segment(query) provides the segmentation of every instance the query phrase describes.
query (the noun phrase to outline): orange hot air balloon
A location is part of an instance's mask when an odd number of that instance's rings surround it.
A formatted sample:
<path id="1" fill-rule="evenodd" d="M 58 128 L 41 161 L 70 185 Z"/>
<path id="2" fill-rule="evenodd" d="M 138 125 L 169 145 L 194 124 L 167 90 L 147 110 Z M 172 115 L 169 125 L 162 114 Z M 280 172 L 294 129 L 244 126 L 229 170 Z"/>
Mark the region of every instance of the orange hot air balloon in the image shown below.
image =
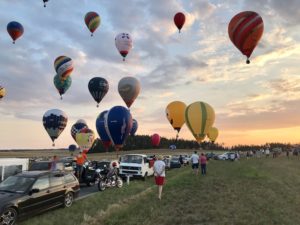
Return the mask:
<path id="1" fill-rule="evenodd" d="M 262 18 L 258 13 L 250 11 L 244 11 L 234 16 L 231 20 L 228 26 L 228 32 L 230 39 L 235 46 L 247 57 L 246 63 L 249 65 L 250 61 L 249 59 L 253 51 L 257 45 L 262 36 L 264 28 L 264 24 Z"/>

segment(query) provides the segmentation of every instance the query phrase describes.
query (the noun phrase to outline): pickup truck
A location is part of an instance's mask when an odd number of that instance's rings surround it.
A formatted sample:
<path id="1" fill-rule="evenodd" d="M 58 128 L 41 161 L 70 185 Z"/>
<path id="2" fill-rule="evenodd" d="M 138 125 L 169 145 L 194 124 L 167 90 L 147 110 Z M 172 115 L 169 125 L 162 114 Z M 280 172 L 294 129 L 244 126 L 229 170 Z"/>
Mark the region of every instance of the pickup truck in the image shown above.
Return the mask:
<path id="1" fill-rule="evenodd" d="M 153 167 L 154 166 L 150 166 L 150 164 L 149 160 L 146 155 L 140 154 L 127 154 L 120 157 L 120 162 L 119 175 L 123 178 L 130 176 L 129 177 L 141 178 L 145 181 L 148 176 L 152 176 L 154 174 Z"/>

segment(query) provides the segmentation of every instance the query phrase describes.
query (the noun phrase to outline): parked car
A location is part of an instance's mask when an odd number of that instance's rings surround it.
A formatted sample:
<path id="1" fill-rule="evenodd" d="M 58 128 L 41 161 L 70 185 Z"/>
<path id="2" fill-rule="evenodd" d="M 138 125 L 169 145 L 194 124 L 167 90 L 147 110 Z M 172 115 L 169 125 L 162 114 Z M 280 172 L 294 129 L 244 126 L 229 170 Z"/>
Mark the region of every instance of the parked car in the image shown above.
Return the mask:
<path id="1" fill-rule="evenodd" d="M 185 165 L 189 165 L 190 161 L 191 160 L 189 155 L 182 155 L 183 159 L 183 164 Z"/>
<path id="2" fill-rule="evenodd" d="M 218 159 L 221 160 L 228 160 L 229 156 L 229 152 L 228 152 L 218 155 Z"/>
<path id="3" fill-rule="evenodd" d="M 32 162 L 28 170 L 31 171 L 47 171 L 51 169 L 51 167 L 52 161 L 36 161 Z M 62 162 L 57 162 L 56 165 L 57 170 L 64 170 L 65 166 L 64 168 L 64 163 Z"/>
<path id="4" fill-rule="evenodd" d="M 72 205 L 73 201 L 78 195 L 80 189 L 78 181 L 73 174 L 62 171 L 25 171 L 23 172 L 9 177 L 0 184 L 0 223 L 12 225 L 15 224 L 18 218 L 27 217 L 59 206 L 68 207 Z"/>
<path id="5" fill-rule="evenodd" d="M 180 168 L 181 166 L 181 164 L 179 160 L 179 156 L 172 156 L 170 163 L 170 168 Z"/>
<path id="6" fill-rule="evenodd" d="M 212 159 L 216 159 L 215 156 L 218 156 L 216 154 L 211 152 L 212 153 L 206 153 L 205 155 L 207 159 L 208 160 Z"/>

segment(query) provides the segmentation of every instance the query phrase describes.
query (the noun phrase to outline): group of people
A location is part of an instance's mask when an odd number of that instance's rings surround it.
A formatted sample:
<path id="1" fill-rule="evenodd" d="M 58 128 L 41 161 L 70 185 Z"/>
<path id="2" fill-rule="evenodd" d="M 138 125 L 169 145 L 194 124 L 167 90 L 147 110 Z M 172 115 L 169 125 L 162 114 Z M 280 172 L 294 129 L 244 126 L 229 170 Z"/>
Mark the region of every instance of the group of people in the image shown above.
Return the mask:
<path id="1" fill-rule="evenodd" d="M 198 175 L 199 171 L 199 163 L 201 167 L 201 173 L 202 175 L 206 175 L 206 171 L 207 159 L 203 152 L 200 156 L 196 153 L 198 152 L 196 151 L 192 154 L 191 158 L 192 168 L 195 175 Z"/>

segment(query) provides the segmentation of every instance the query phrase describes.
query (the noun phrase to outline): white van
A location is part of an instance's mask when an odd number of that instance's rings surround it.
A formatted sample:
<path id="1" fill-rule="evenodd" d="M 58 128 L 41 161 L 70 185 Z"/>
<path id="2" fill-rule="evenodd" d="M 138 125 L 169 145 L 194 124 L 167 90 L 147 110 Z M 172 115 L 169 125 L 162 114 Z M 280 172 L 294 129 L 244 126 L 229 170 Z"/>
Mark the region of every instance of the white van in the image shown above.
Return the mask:
<path id="1" fill-rule="evenodd" d="M 0 158 L 0 182 L 1 182 L 8 177 L 16 174 L 25 170 L 28 170 L 29 164 L 29 159 L 27 158 Z"/>

